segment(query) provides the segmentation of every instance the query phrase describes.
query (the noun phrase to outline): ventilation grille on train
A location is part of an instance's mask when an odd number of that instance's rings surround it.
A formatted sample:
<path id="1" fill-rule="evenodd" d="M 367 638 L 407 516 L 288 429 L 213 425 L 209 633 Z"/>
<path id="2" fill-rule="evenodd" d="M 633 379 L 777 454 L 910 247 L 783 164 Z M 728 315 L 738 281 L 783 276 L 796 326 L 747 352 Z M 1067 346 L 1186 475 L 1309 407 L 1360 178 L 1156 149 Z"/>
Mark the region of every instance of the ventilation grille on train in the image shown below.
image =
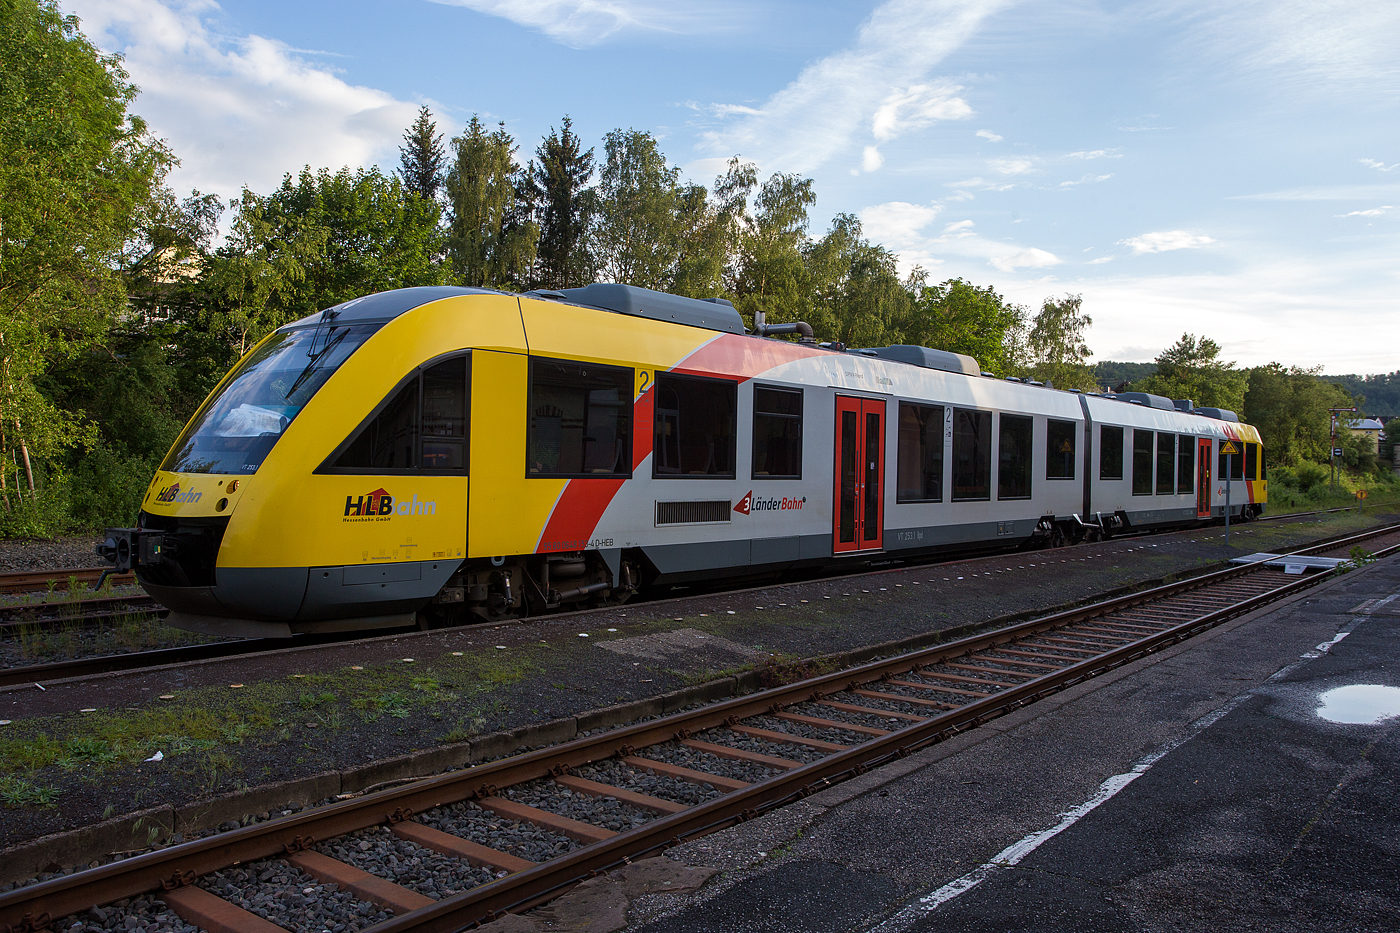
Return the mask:
<path id="1" fill-rule="evenodd" d="M 717 523 L 729 523 L 731 513 L 731 502 L 727 500 L 706 500 L 702 501 L 656 501 L 656 526 L 690 524 Z"/>

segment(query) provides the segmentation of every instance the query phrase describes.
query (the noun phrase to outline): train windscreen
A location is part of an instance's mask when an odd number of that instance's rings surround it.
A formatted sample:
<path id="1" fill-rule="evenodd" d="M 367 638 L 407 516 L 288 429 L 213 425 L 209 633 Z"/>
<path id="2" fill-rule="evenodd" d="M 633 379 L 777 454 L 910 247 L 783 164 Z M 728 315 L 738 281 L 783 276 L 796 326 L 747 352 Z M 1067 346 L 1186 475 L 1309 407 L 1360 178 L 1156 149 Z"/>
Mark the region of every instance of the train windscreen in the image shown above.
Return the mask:
<path id="1" fill-rule="evenodd" d="M 204 404 L 166 457 L 161 469 L 171 472 L 229 474 L 254 474 L 295 417 L 344 361 L 382 325 L 376 324 L 343 325 L 319 325 L 276 332 L 249 354 Z"/>

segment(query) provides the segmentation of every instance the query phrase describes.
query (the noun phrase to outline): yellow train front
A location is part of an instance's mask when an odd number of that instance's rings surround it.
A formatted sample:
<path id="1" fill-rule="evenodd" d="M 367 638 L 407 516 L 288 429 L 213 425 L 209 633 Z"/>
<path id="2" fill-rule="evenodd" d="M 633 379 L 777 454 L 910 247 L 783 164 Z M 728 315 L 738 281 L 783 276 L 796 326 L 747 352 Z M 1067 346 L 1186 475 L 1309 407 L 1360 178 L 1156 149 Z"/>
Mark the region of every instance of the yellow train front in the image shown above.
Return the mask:
<path id="1" fill-rule="evenodd" d="M 171 625 L 208 633 L 268 636 L 494 619 L 626 598 L 641 585 L 748 576 L 990 546 L 1050 545 L 1132 529 L 1194 524 L 1231 513 L 1245 519 L 1262 511 L 1266 495 L 1258 433 L 1228 413 L 1174 410 L 1170 400 L 1095 397 L 986 376 L 972 358 L 914 346 L 859 350 L 815 345 L 805 324 L 746 327 L 733 306 L 617 285 L 519 295 L 450 287 L 400 289 L 356 299 L 281 328 L 252 349 L 224 379 L 188 424 L 146 492 L 136 529 L 111 529 L 99 551 L 171 610 Z M 1243 445 L 1231 490 L 1211 473 L 1230 443 Z M 771 339 L 773 333 L 804 333 L 800 342 Z"/>

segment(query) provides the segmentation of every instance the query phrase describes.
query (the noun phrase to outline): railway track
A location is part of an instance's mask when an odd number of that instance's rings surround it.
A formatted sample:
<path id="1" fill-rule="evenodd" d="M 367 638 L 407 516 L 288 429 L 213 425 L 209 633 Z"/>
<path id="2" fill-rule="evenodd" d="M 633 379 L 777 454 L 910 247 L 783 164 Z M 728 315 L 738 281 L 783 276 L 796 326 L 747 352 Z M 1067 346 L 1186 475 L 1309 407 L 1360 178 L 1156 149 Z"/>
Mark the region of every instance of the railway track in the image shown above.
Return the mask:
<path id="1" fill-rule="evenodd" d="M 312 902 L 307 923 L 343 922 L 353 901 L 351 925 L 381 933 L 459 930 L 548 900 L 585 878 L 769 811 L 1171 645 L 1328 578 L 1330 571 L 1302 577 L 1260 565 L 1246 565 L 1076 609 L 934 647 L 458 771 L 55 878 L 0 895 L 0 923 L 25 932 L 96 905 L 142 896 L 206 930 L 270 933 L 294 924 L 268 886 L 290 885 L 291 901 Z M 1400 550 L 1400 524 L 1293 552 L 1346 554 L 1358 545 L 1386 554 Z M 428 867 L 403 878 L 384 868 L 394 861 Z M 340 905 L 319 909 L 318 898 Z"/>
<path id="2" fill-rule="evenodd" d="M 0 573 L 0 593 L 20 593 L 68 591 L 78 588 L 91 588 L 103 574 L 104 568 L 94 567 L 81 569 L 50 571 L 25 571 Z M 133 585 L 137 582 L 133 573 L 110 575 L 112 585 Z"/>

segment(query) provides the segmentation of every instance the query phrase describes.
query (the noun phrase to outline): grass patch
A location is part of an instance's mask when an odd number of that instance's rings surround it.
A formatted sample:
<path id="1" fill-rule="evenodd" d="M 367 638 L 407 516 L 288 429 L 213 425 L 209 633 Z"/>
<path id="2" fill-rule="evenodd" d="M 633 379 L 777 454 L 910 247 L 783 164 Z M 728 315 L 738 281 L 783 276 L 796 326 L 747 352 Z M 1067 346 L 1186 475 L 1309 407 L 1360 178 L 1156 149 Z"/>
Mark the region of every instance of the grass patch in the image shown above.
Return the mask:
<path id="1" fill-rule="evenodd" d="M 55 787 L 37 785 L 25 779 L 11 775 L 0 777 L 0 801 L 9 807 L 16 808 L 23 807 L 52 806 L 60 795 L 60 791 Z"/>

